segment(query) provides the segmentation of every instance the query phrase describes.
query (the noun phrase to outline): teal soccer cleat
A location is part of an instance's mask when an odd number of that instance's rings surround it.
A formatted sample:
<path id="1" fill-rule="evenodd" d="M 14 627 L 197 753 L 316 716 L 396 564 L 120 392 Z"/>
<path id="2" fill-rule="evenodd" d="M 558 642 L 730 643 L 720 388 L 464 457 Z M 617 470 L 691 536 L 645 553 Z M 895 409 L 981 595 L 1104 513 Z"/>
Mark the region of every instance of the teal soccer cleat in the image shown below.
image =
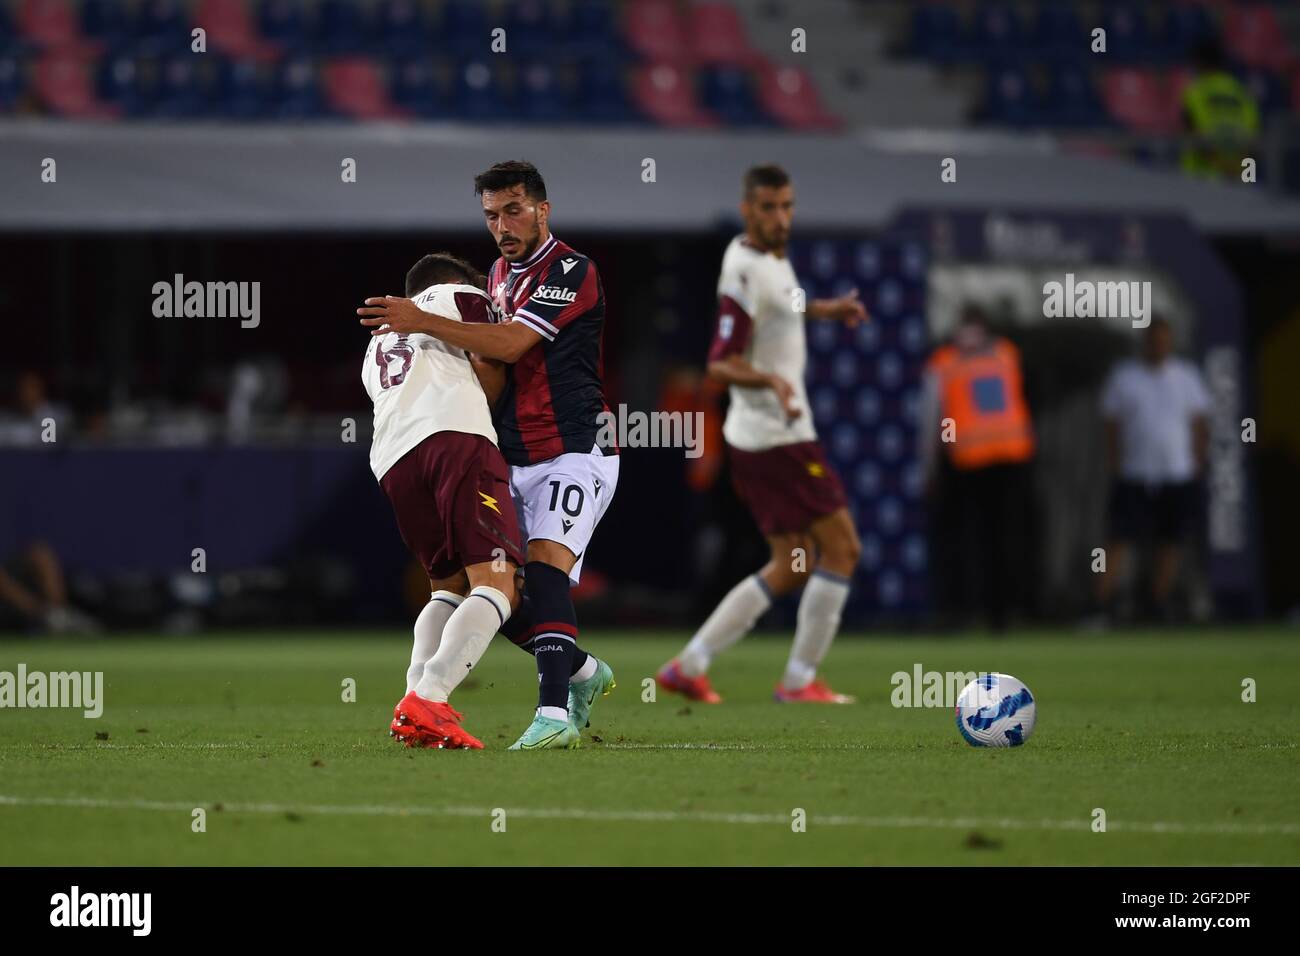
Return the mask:
<path id="1" fill-rule="evenodd" d="M 532 722 L 517 741 L 507 749 L 512 750 L 561 749 L 576 749 L 580 744 L 580 734 L 570 721 L 544 717 L 539 714 L 535 716 Z"/>
<path id="2" fill-rule="evenodd" d="M 598 696 L 607 696 L 616 686 L 613 671 L 604 661 L 597 659 L 596 672 L 587 680 L 570 684 L 568 700 L 568 708 L 570 720 L 575 728 L 582 729 L 588 727 L 591 707 Z"/>

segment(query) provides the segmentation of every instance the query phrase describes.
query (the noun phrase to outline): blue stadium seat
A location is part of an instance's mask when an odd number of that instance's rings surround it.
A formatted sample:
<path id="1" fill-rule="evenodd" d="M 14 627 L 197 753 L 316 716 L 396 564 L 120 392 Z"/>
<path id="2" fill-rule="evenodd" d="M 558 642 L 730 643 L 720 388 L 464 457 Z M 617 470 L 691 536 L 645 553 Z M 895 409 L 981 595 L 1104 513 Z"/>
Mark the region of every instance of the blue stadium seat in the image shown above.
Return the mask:
<path id="1" fill-rule="evenodd" d="M 1201 4 L 1177 3 L 1170 6 L 1165 15 L 1163 27 L 1163 37 L 1164 45 L 1172 60 L 1185 61 L 1198 44 L 1217 35 L 1217 30 L 1206 8 Z"/>
<path id="2" fill-rule="evenodd" d="M 404 57 L 426 56 L 434 52 L 432 39 L 422 6 L 414 0 L 383 0 L 376 9 L 374 31 L 376 52 L 386 59 L 393 56 Z"/>
<path id="3" fill-rule="evenodd" d="M 498 61 L 485 57 L 463 61 L 458 67 L 453 87 L 452 104 L 458 116 L 467 121 L 493 122 L 510 119 L 512 114 L 510 97 L 502 79 Z"/>
<path id="4" fill-rule="evenodd" d="M 627 93 L 623 64 L 614 58 L 598 57 L 579 61 L 577 92 L 575 107 L 578 116 L 587 122 L 602 123 L 622 123 L 636 121 L 639 117 L 631 105 Z"/>
<path id="5" fill-rule="evenodd" d="M 1238 78 L 1249 88 L 1256 100 L 1261 116 L 1288 113 L 1290 109 L 1288 91 L 1277 75 L 1270 71 L 1256 67 L 1239 70 Z"/>
<path id="6" fill-rule="evenodd" d="M 224 59 L 218 62 L 213 110 L 217 115 L 234 120 L 254 120 L 264 117 L 267 106 L 267 95 L 259 66 L 255 61 Z"/>
<path id="7" fill-rule="evenodd" d="M 271 113 L 278 119 L 316 119 L 328 116 L 321 90 L 320 77 L 315 62 L 306 56 L 291 56 L 278 66 L 274 75 Z"/>
<path id="8" fill-rule="evenodd" d="M 561 83 L 554 67 L 544 60 L 535 60 L 518 68 L 516 81 L 521 118 L 529 121 L 549 123 L 562 122 L 572 119 L 573 109 L 569 92 Z"/>
<path id="9" fill-rule="evenodd" d="M 186 10 L 177 0 L 147 0 L 138 7 L 129 41 L 137 53 L 152 56 L 172 56 L 190 52 L 191 40 Z"/>
<path id="10" fill-rule="evenodd" d="M 914 11 L 912 20 L 911 47 L 913 53 L 941 64 L 950 64 L 963 55 L 967 48 L 965 31 L 958 13 L 951 7 L 942 3 L 926 2 Z"/>
<path id="11" fill-rule="evenodd" d="M 1104 7 L 1103 25 L 1106 31 L 1108 61 L 1118 64 L 1129 63 L 1149 62 L 1160 53 L 1160 46 L 1152 37 L 1147 18 L 1147 13 L 1142 4 L 1127 2 L 1115 2 Z"/>
<path id="12" fill-rule="evenodd" d="M 565 50 L 573 56 L 626 56 L 626 51 L 618 30 L 610 0 L 577 0 L 572 6 L 562 41 Z"/>
<path id="13" fill-rule="evenodd" d="M 1085 128 L 1107 125 L 1108 118 L 1102 105 L 1090 72 L 1083 64 L 1066 60 L 1048 66 L 1046 88 L 1041 102 L 1042 122 L 1051 126 Z"/>
<path id="14" fill-rule="evenodd" d="M 23 61 L 15 53 L 0 52 L 0 113 L 9 113 L 14 111 L 26 88 L 26 79 Z"/>
<path id="15" fill-rule="evenodd" d="M 1025 126 L 1033 124 L 1037 119 L 1036 101 L 1027 71 L 1017 64 L 1009 63 L 990 66 L 986 72 L 986 87 L 984 109 L 985 118 L 991 122 L 1013 126 Z"/>
<path id="16" fill-rule="evenodd" d="M 558 33 L 550 6 L 545 0 L 516 0 L 506 7 L 505 26 L 507 37 L 507 53 L 513 57 L 538 58 L 550 55 L 553 59 L 558 47 Z M 486 43 L 488 37 L 480 41 Z"/>
<path id="17" fill-rule="evenodd" d="M 259 7 L 259 29 L 264 39 L 289 52 L 296 52 L 306 49 L 310 40 L 300 0 L 264 0 Z"/>
<path id="18" fill-rule="evenodd" d="M 129 118 L 141 116 L 146 112 L 149 98 L 139 63 L 134 55 L 123 49 L 104 55 L 98 65 L 96 81 L 98 95 L 100 99 L 118 108 L 123 116 Z"/>
<path id="19" fill-rule="evenodd" d="M 440 48 L 449 53 L 457 53 L 462 50 L 481 51 L 485 56 L 489 51 L 490 31 L 482 5 L 475 0 L 447 0 L 443 7 L 442 18 L 435 32 Z"/>
<path id="20" fill-rule="evenodd" d="M 727 67 L 717 67 L 701 71 L 699 76 L 701 104 L 728 125 L 739 126 L 767 125 L 766 117 L 758 107 L 754 96 L 750 74 L 744 70 Z"/>
<path id="21" fill-rule="evenodd" d="M 415 118 L 432 119 L 447 117 L 448 111 L 444 96 L 438 85 L 433 61 L 427 55 L 393 62 L 390 69 L 390 96 L 395 105 L 410 112 Z"/>
<path id="22" fill-rule="evenodd" d="M 116 0 L 83 0 L 81 12 L 81 28 L 84 35 L 109 47 L 118 47 L 129 37 L 129 24 L 124 16 L 121 3 Z"/>
<path id="23" fill-rule="evenodd" d="M 198 60 L 189 54 L 161 59 L 157 64 L 157 72 L 153 99 L 149 108 L 150 115 L 157 118 L 176 119 L 193 119 L 205 117 L 208 113 L 208 104 L 202 90 L 198 73 Z"/>
<path id="24" fill-rule="evenodd" d="M 362 49 L 368 36 L 368 26 L 358 5 L 350 0 L 321 0 L 317 6 L 313 46 L 318 51 L 330 56 L 355 53 Z"/>
<path id="25" fill-rule="evenodd" d="M 1010 55 L 1023 53 L 1025 38 L 1025 30 L 1015 9 L 1010 3 L 988 1 L 979 6 L 975 12 L 971 34 L 971 52 L 979 58 L 988 61 L 999 61 Z"/>
<path id="26" fill-rule="evenodd" d="M 1062 3 L 1038 4 L 1037 15 L 1029 34 L 1029 48 L 1035 56 L 1056 58 L 1067 57 L 1082 57 L 1090 53 L 1091 30 L 1083 25 L 1073 5 Z"/>

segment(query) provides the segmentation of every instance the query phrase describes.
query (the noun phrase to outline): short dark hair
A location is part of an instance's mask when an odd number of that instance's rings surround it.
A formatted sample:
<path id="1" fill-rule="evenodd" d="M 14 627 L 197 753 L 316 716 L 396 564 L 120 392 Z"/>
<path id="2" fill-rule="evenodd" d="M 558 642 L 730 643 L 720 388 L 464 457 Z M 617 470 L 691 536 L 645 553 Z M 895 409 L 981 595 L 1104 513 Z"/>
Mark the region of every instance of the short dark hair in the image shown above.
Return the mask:
<path id="1" fill-rule="evenodd" d="M 474 178 L 475 195 L 481 195 L 486 191 L 498 191 L 522 184 L 526 195 L 538 202 L 548 199 L 543 177 L 533 164 L 522 160 L 509 160 L 497 163 Z"/>
<path id="2" fill-rule="evenodd" d="M 486 278 L 465 260 L 443 251 L 424 256 L 411 267 L 406 276 L 405 293 L 408 297 L 432 285 L 447 283 L 459 283 L 473 285 L 481 289 L 486 289 Z"/>
<path id="3" fill-rule="evenodd" d="M 760 187 L 781 188 L 791 183 L 791 178 L 786 170 L 778 165 L 769 163 L 754 166 L 747 170 L 743 179 L 743 192 L 745 197 L 751 196 L 755 189 Z"/>

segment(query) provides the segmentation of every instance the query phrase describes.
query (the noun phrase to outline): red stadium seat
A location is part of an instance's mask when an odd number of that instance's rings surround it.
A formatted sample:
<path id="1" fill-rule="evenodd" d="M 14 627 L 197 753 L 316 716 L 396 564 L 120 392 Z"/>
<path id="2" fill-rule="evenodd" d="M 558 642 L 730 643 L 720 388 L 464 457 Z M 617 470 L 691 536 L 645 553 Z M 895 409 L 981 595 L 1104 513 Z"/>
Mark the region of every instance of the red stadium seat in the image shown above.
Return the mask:
<path id="1" fill-rule="evenodd" d="M 688 36 L 692 38 L 692 51 L 695 58 L 700 64 L 745 67 L 754 65 L 757 59 L 755 52 L 749 45 L 741 19 L 733 7 L 727 2 L 702 2 L 691 8 L 686 28 Z"/>
<path id="2" fill-rule="evenodd" d="M 1226 11 L 1223 26 L 1226 47 L 1230 53 L 1245 64 L 1273 70 L 1287 70 L 1294 62 L 1294 57 L 1284 33 L 1272 8 L 1261 3 L 1244 6 L 1234 6 Z"/>
<path id="3" fill-rule="evenodd" d="M 1134 131 L 1165 134 L 1175 132 L 1179 127 L 1181 108 L 1179 102 L 1173 98 L 1157 73 L 1144 69 L 1120 68 L 1108 71 L 1103 76 L 1101 86 L 1103 99 L 1110 115 L 1122 125 Z"/>
<path id="4" fill-rule="evenodd" d="M 378 66 L 374 61 L 363 57 L 346 57 L 332 60 L 326 64 L 323 75 L 326 100 L 331 108 L 341 114 L 360 119 L 394 119 L 408 114 L 393 104 Z"/>
<path id="5" fill-rule="evenodd" d="M 673 127 L 708 127 L 717 125 L 716 120 L 698 105 L 689 73 L 677 65 L 669 63 L 658 63 L 643 67 L 637 71 L 632 87 L 633 97 L 641 111 L 660 124 Z"/>
<path id="6" fill-rule="evenodd" d="M 22 0 L 17 17 L 17 26 L 26 39 L 40 46 L 53 49 L 60 49 L 78 47 L 84 43 L 76 13 L 67 0 Z"/>
<path id="7" fill-rule="evenodd" d="M 625 33 L 629 46 L 642 57 L 651 62 L 680 62 L 688 59 L 690 47 L 684 23 L 673 0 L 633 0 L 627 6 L 625 14 Z"/>
<path id="8" fill-rule="evenodd" d="M 117 111 L 97 99 L 88 60 L 75 53 L 59 52 L 44 55 L 36 64 L 33 88 L 44 109 L 56 115 L 81 119 L 104 119 L 116 116 Z"/>
<path id="9" fill-rule="evenodd" d="M 784 126 L 795 129 L 834 129 L 841 125 L 840 120 L 824 109 L 814 83 L 802 68 L 776 65 L 765 61 L 759 68 L 759 100 L 765 111 Z"/>
<path id="10" fill-rule="evenodd" d="M 193 26 L 205 28 L 210 49 L 238 59 L 269 60 L 277 54 L 272 45 L 263 41 L 250 14 L 245 0 L 198 0 L 192 19 Z"/>

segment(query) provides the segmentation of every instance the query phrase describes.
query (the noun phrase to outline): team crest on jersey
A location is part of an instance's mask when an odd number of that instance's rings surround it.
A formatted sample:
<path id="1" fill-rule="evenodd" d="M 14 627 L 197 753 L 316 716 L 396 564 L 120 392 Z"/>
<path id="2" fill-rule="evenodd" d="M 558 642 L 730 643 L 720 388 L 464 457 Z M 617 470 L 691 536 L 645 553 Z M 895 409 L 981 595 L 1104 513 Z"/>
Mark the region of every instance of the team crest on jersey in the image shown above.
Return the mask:
<path id="1" fill-rule="evenodd" d="M 577 297 L 577 291 L 565 289 L 558 286 L 538 285 L 530 298 L 535 301 L 573 303 Z"/>

